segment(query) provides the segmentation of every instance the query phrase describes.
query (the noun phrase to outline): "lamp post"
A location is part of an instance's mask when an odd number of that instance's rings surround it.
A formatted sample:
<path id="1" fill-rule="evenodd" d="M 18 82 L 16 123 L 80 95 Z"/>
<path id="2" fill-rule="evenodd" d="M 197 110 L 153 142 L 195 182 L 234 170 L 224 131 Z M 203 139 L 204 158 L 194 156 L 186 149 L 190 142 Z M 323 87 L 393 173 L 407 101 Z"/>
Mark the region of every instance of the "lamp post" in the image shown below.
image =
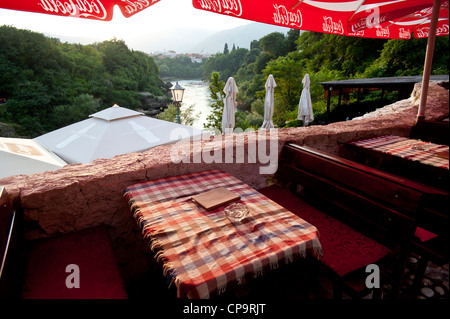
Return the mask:
<path id="1" fill-rule="evenodd" d="M 176 81 L 176 85 L 175 85 L 170 89 L 172 94 L 172 99 L 173 97 L 174 104 L 177 108 L 177 123 L 180 124 L 181 124 L 180 117 L 180 108 L 183 97 L 184 91 L 185 89 L 180 85 Z"/>

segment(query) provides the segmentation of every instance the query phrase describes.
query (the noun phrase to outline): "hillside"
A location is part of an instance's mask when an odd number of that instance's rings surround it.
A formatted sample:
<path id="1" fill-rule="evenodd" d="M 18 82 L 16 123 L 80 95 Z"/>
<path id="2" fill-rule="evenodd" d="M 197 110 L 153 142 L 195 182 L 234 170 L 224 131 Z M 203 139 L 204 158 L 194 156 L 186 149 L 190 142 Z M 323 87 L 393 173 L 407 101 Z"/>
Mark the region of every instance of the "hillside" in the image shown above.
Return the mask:
<path id="1" fill-rule="evenodd" d="M 191 51 L 199 53 L 213 53 L 222 52 L 224 48 L 226 42 L 231 49 L 234 43 L 236 47 L 249 49 L 251 41 L 258 40 L 268 34 L 275 32 L 279 32 L 285 34 L 290 30 L 288 28 L 259 23 L 250 23 L 250 24 L 219 32 L 214 34 L 202 41 L 192 46 Z"/>
<path id="2" fill-rule="evenodd" d="M 266 35 L 273 32 L 280 32 L 284 34 L 288 32 L 289 28 L 259 23 L 250 23 L 246 25 L 218 32 L 213 30 L 194 28 L 189 28 L 173 30 L 167 30 L 155 34 L 154 30 L 143 30 L 136 35 L 131 34 L 129 37 L 121 39 L 132 49 L 148 53 L 162 52 L 172 50 L 178 53 L 215 53 L 223 51 L 224 45 L 227 42 L 230 48 L 235 44 L 237 47 L 249 49 L 252 40 L 257 40 Z M 56 34 L 45 34 L 46 36 L 59 39 L 63 42 L 73 43 L 88 44 L 105 41 L 111 39 L 105 39 L 90 37 L 75 37 L 63 36 Z"/>

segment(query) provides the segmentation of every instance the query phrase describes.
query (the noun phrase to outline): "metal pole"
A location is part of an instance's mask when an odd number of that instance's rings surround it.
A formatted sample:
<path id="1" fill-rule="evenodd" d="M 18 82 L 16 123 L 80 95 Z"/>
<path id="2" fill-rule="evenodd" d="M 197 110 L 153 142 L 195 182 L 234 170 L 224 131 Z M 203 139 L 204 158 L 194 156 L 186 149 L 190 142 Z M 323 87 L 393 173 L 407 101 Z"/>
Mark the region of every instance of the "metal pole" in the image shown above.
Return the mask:
<path id="1" fill-rule="evenodd" d="M 424 120 L 425 118 L 425 110 L 427 101 L 429 82 L 431 71 L 433 55 L 434 48 L 436 35 L 437 24 L 439 15 L 441 0 L 434 0 L 433 4 L 433 8 L 428 38 L 425 62 L 423 75 L 422 82 L 422 89 L 420 101 L 417 118 L 417 121 Z"/>
<path id="2" fill-rule="evenodd" d="M 332 87 L 330 87 L 332 86 L 328 87 L 327 106 L 327 125 L 330 121 L 330 111 L 331 97 Z"/>
<path id="3" fill-rule="evenodd" d="M 177 123 L 180 124 L 181 124 L 180 117 L 180 102 L 175 102 L 177 110 Z"/>

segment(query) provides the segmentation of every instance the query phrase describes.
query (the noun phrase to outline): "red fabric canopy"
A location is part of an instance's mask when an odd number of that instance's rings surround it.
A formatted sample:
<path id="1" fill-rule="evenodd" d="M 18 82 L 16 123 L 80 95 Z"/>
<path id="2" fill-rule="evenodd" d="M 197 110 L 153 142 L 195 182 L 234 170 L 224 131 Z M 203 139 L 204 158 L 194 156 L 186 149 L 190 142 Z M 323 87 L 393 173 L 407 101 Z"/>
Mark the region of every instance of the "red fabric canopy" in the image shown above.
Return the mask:
<path id="1" fill-rule="evenodd" d="M 114 5 L 117 5 L 120 9 L 123 15 L 127 18 L 143 10 L 160 1 L 161 0 L 0 0 L 0 8 L 39 13 L 90 19 L 108 21 L 112 20 Z"/>
<path id="2" fill-rule="evenodd" d="M 192 0 L 195 8 L 254 21 L 310 31 L 360 37 L 373 38 L 410 39 L 412 32 L 416 38 L 423 38 L 428 37 L 432 12 L 433 0 L 320 0 L 275 0 L 271 1 L 265 0 Z M 449 35 L 449 0 L 441 1 L 440 12 L 436 35 Z"/>

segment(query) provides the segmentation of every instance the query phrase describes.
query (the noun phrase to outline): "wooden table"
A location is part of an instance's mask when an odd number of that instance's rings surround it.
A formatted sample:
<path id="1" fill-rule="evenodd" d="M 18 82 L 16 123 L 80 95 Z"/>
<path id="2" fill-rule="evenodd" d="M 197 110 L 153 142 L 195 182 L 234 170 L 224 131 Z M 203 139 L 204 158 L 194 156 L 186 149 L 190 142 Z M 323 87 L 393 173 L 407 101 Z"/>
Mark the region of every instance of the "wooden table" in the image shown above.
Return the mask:
<path id="1" fill-rule="evenodd" d="M 164 275 L 176 285 L 178 298 L 210 298 L 211 294 L 223 292 L 230 283 L 240 283 L 247 277 L 260 276 L 284 263 L 290 263 L 310 255 L 318 256 L 322 254 L 318 232 L 316 228 L 236 178 L 225 172 L 212 170 L 138 183 L 127 187 L 124 193 L 128 201 L 133 214 L 158 261 L 162 263 Z M 249 215 L 240 222 L 228 219 L 224 212 L 226 205 L 207 211 L 193 202 L 190 196 L 223 186 L 241 196 L 240 202 L 248 207 Z"/>

